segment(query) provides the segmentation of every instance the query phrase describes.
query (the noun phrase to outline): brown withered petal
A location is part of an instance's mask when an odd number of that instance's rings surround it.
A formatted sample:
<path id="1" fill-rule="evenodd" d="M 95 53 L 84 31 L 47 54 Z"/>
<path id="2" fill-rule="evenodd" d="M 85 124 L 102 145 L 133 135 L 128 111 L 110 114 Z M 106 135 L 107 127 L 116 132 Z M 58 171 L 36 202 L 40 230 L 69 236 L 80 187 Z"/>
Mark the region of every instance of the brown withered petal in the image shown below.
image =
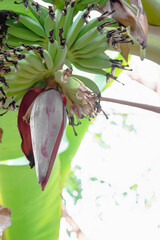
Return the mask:
<path id="1" fill-rule="evenodd" d="M 0 128 L 0 143 L 2 143 L 2 140 L 3 130 L 4 129 Z"/>
<path id="2" fill-rule="evenodd" d="M 130 30 L 131 34 L 138 42 L 142 47 L 144 50 L 147 46 L 147 42 L 148 26 L 147 18 L 142 5 L 141 0 L 132 0 L 130 1 L 132 6 L 135 10 L 135 12 L 134 12 L 123 2 L 127 2 L 128 1 L 118 0 L 110 0 L 110 6 L 112 10 L 115 10 L 112 16 L 121 24 L 126 27 L 129 27 L 130 25 Z"/>
<path id="3" fill-rule="evenodd" d="M 121 55 L 122 55 L 126 62 L 128 62 L 128 56 L 130 51 L 129 44 L 127 43 L 121 43 L 120 46 Z"/>
<path id="4" fill-rule="evenodd" d="M 10 218 L 11 213 L 10 209 L 7 208 L 0 205 L 0 237 L 1 239 L 4 230 L 11 225 L 11 216 Z"/>

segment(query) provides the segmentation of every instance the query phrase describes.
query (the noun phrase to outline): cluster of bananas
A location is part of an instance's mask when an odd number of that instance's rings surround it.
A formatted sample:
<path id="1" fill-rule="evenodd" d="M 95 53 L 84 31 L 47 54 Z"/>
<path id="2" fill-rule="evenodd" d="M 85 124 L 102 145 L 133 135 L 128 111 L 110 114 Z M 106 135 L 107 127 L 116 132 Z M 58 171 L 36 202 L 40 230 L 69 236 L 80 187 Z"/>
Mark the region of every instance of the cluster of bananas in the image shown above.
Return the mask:
<path id="1" fill-rule="evenodd" d="M 82 11 L 90 4 L 95 3 L 95 0 L 77 0 L 75 4 L 75 10 L 76 12 L 81 11 Z M 64 4 L 64 0 L 44 0 L 44 2 L 50 3 L 54 5 L 58 8 L 63 9 Z M 99 6 L 102 6 L 108 1 L 110 0 L 97 0 L 96 3 L 98 3 Z"/>
<path id="2" fill-rule="evenodd" d="M 35 2 L 25 1 L 25 7 L 31 11 L 33 17 L 7 11 L 0 12 L 4 16 L 3 31 L 0 36 L 2 44 L 0 55 L 0 84 L 5 86 L 0 88 L 2 96 L 1 103 L 2 109 L 7 102 L 7 97 L 12 98 L 12 102 L 9 104 L 9 108 L 14 108 L 16 102 L 20 100 L 28 89 L 40 86 L 52 87 L 47 85 L 48 78 L 55 75 L 58 70 L 62 69 L 66 65 L 69 69 L 74 65 L 76 68 L 86 72 L 103 75 L 109 78 L 115 79 L 112 74 L 115 67 L 124 68 L 121 61 L 111 60 L 105 52 L 110 46 L 114 46 L 118 43 L 126 42 L 127 41 L 123 34 L 126 34 L 126 30 L 119 27 L 110 30 L 106 30 L 106 26 L 116 26 L 117 24 L 110 16 L 111 12 L 107 11 L 98 17 L 88 21 L 89 14 L 93 9 L 98 8 L 98 4 L 88 0 L 84 4 L 91 2 L 84 10 L 75 16 L 75 0 L 66 0 L 62 10 L 53 8 L 55 7 L 50 5 L 48 9 Z M 92 92 L 96 88 L 91 80 L 86 78 L 80 78 Z M 111 68 L 110 74 L 105 71 L 106 68 Z M 57 78 L 53 78 L 55 83 Z M 57 80 L 58 84 L 62 84 Z"/>
<path id="3" fill-rule="evenodd" d="M 75 136 L 76 135 L 75 126 L 79 125 L 82 118 L 94 118 L 98 113 L 102 111 L 100 104 L 101 97 L 99 89 L 95 82 L 85 76 L 75 75 L 73 66 L 85 73 L 87 72 L 106 76 L 107 82 L 109 78 L 117 79 L 113 76 L 115 67 L 122 68 L 127 68 L 118 60 L 113 60 L 106 54 L 106 50 L 111 46 L 116 48 L 118 43 L 129 42 L 125 28 L 119 27 L 117 23 L 114 19 L 110 18 L 112 11 L 107 11 L 100 16 L 89 21 L 88 20 L 91 11 L 100 6 L 91 0 L 85 1 L 77 1 L 77 3 L 92 3 L 76 15 L 76 0 L 66 0 L 62 9 L 55 9 L 53 5 L 47 9 L 32 1 L 22 0 L 22 2 L 15 2 L 15 4 L 24 4 L 24 6 L 30 13 L 25 15 L 18 12 L 6 11 L 0 11 L 0 98 L 1 108 L 3 111 L 0 115 L 4 115 L 9 109 L 14 109 L 20 103 L 18 115 L 18 128 L 22 141 L 21 148 L 26 157 L 30 162 L 31 167 L 36 166 L 36 170 L 38 181 L 41 185 L 42 190 L 44 190 L 50 175 L 56 156 L 66 123 L 66 115 L 68 115 L 69 123 L 73 128 Z M 114 28 L 107 29 L 110 26 L 114 26 Z M 110 73 L 105 70 L 110 68 Z"/>

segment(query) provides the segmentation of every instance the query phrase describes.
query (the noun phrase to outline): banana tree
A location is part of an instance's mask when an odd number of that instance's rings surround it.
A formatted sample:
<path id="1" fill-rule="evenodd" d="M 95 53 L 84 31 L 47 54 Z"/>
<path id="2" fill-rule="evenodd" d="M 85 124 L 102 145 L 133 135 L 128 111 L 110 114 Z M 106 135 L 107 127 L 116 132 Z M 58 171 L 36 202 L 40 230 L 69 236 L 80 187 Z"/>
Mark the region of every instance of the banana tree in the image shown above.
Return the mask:
<path id="1" fill-rule="evenodd" d="M 111 49 L 119 50 L 127 61 L 128 52 L 124 51 L 123 44 L 131 46 L 135 38 L 143 53 L 146 48 L 147 24 L 141 1 L 111 1 L 101 0 L 95 2 L 91 0 L 44 1 L 52 3 L 47 9 L 34 1 L 12 1 L 2 0 L 0 4 L 0 83 L 1 102 L 0 123 L 1 134 L 0 155 L 0 204 L 11 209 L 12 225 L 3 235 L 1 239 L 58 239 L 61 214 L 61 192 L 69 172 L 71 162 L 91 121 L 100 112 L 104 113 L 101 107 L 101 92 L 106 84 L 118 79 L 114 76 L 115 69 L 129 69 L 127 64 L 120 60 L 112 59 L 107 55 L 106 50 Z M 126 24 L 124 18 L 119 19 L 116 14 L 116 2 L 123 8 L 122 17 L 126 13 L 134 19 L 134 23 Z M 91 11 L 96 9 L 101 12 L 100 16 L 89 21 L 88 18 Z M 101 76 L 99 81 L 86 77 L 86 72 Z M 63 150 L 58 150 L 61 141 Z M 77 74 L 76 69 L 81 70 L 81 75 Z M 62 139 L 63 132 L 66 137 Z M 32 170 L 28 167 L 27 160 L 30 166 Z M 13 112 L 9 110 L 17 110 Z"/>

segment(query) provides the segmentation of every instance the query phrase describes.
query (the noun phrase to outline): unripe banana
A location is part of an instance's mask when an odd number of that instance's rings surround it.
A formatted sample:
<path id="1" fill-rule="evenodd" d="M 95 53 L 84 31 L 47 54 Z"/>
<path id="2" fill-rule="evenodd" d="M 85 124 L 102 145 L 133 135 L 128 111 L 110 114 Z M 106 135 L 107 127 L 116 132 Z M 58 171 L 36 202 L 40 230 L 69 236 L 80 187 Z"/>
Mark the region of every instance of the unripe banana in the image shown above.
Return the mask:
<path id="1" fill-rule="evenodd" d="M 79 63 L 77 62 L 72 62 L 74 66 L 78 69 L 82 71 L 91 73 L 95 74 L 99 74 L 105 76 L 106 76 L 106 71 L 101 69 L 91 68 L 83 66 Z"/>
<path id="2" fill-rule="evenodd" d="M 68 33 L 73 21 L 74 6 L 75 5 L 71 6 L 73 5 L 69 5 L 68 7 L 67 5 L 67 12 L 66 19 L 64 25 L 64 38 L 66 38 Z"/>
<path id="3" fill-rule="evenodd" d="M 92 51 L 96 49 L 98 47 L 103 43 L 106 41 L 106 37 L 105 34 L 101 35 L 100 32 L 97 36 L 84 47 L 80 49 L 79 49 L 71 54 L 75 55 L 82 54 L 87 54 L 87 53 Z"/>
<path id="4" fill-rule="evenodd" d="M 14 47 L 19 46 L 21 42 L 22 42 L 27 45 L 32 45 L 36 43 L 37 44 L 43 46 L 41 47 L 45 47 L 45 45 L 46 43 L 43 41 L 35 41 L 35 39 L 31 41 L 20 38 L 18 38 L 14 36 L 13 36 L 10 34 L 8 34 L 8 37 L 7 42 L 9 46 L 13 46 Z"/>
<path id="5" fill-rule="evenodd" d="M 78 35 L 78 39 L 79 38 L 89 31 L 90 30 L 95 27 L 97 27 L 106 22 L 106 20 L 107 20 L 109 19 L 104 19 L 100 21 L 99 22 L 98 18 L 93 18 L 95 19 L 90 20 L 88 24 L 84 25 L 81 29 Z"/>
<path id="6" fill-rule="evenodd" d="M 10 77 L 8 80 L 8 77 L 6 77 L 7 83 L 24 84 L 31 83 L 33 80 L 33 78 L 26 78 L 15 75 L 14 74 L 14 78 L 11 79 Z"/>
<path id="7" fill-rule="evenodd" d="M 72 24 L 67 35 L 66 42 L 68 49 L 69 49 L 75 40 L 78 35 L 78 34 L 80 30 L 84 24 L 84 21 L 82 17 L 83 15 L 86 11 L 85 9 L 84 11 L 83 11 L 78 15 L 76 19 Z"/>
<path id="8" fill-rule="evenodd" d="M 28 90 L 24 90 L 22 91 L 18 94 L 15 96 L 13 100 L 14 100 L 14 102 L 18 104 L 19 102 L 22 98 L 26 92 Z"/>
<path id="9" fill-rule="evenodd" d="M 44 23 L 44 27 L 47 37 L 49 37 L 49 32 L 52 30 L 54 30 L 53 37 L 55 37 L 55 34 L 56 22 L 51 19 L 49 15 L 47 15 L 47 16 Z"/>
<path id="10" fill-rule="evenodd" d="M 35 18 L 36 19 L 38 20 L 42 27 L 43 25 L 44 27 L 44 22 L 48 14 L 48 9 L 44 7 L 39 4 L 39 8 L 40 12 L 38 15 L 36 7 L 32 5 L 32 1 L 29 1 L 28 7 L 29 5 L 29 10 L 31 11 Z"/>
<path id="11" fill-rule="evenodd" d="M 43 54 L 45 59 L 45 63 L 48 70 L 51 70 L 54 66 L 52 58 L 48 51 L 45 49 L 44 48 Z"/>
<path id="12" fill-rule="evenodd" d="M 11 91 L 9 92 L 10 91 L 6 92 L 6 96 L 8 97 L 12 97 L 16 96 L 14 99 L 15 103 L 16 102 L 22 98 L 27 91 L 29 89 L 24 89 L 26 90 L 20 90 L 18 91 L 16 90 L 12 92 Z"/>
<path id="13" fill-rule="evenodd" d="M 28 16 L 22 15 L 23 14 L 19 15 L 19 22 L 21 23 L 28 28 L 38 35 L 38 36 L 43 37 L 45 38 L 46 36 L 44 29 L 39 22 L 32 18 Z"/>
<path id="14" fill-rule="evenodd" d="M 55 36 L 57 36 L 57 23 L 59 22 L 61 15 L 61 10 L 60 9 L 56 9 L 55 12 L 56 25 L 55 28 Z M 59 34 L 59 29 L 58 32 Z M 56 40 L 57 40 L 57 39 L 56 38 Z"/>
<path id="15" fill-rule="evenodd" d="M 30 88 L 31 88 L 34 83 L 32 85 L 28 84 L 29 85 L 23 85 L 16 88 L 17 87 L 13 86 L 8 89 L 7 89 L 6 93 L 7 97 L 10 97 L 15 96 L 21 93 L 21 91 L 27 90 L 26 91 Z"/>
<path id="16" fill-rule="evenodd" d="M 47 70 L 45 66 L 42 62 L 42 59 L 38 56 L 32 51 L 30 51 L 29 54 L 26 54 L 25 60 L 30 64 L 36 69 L 41 72 L 42 72 Z"/>
<path id="17" fill-rule="evenodd" d="M 32 82 L 24 83 L 26 84 L 22 83 L 9 83 L 9 89 L 8 87 L 7 92 L 11 92 L 16 91 L 21 88 L 23 91 L 23 89 L 27 89 L 35 83 L 35 82 L 33 79 Z"/>
<path id="18" fill-rule="evenodd" d="M 22 77 L 18 75 L 17 74 L 17 73 L 12 74 L 11 72 L 11 74 L 6 76 L 7 83 L 15 83 L 19 84 L 17 83 L 21 84 L 25 84 L 33 81 L 33 79 L 37 79 L 38 78 L 37 74 L 36 77 L 34 74 L 32 78 L 28 78 L 23 76 L 24 77 Z"/>
<path id="19" fill-rule="evenodd" d="M 15 72 L 16 76 L 27 78 L 31 78 L 32 80 L 33 76 L 36 76 L 34 74 L 25 70 L 23 69 L 25 68 L 18 67 L 18 69 L 16 73 Z"/>
<path id="20" fill-rule="evenodd" d="M 64 27 L 65 22 L 66 20 L 66 16 L 63 15 L 61 11 L 58 23 L 56 20 L 56 39 L 58 42 L 59 44 L 60 42 L 59 33 L 59 29 L 63 27 Z"/>
<path id="21" fill-rule="evenodd" d="M 110 68 L 112 64 L 109 62 L 109 58 L 106 54 L 106 60 L 104 57 L 104 59 L 99 55 L 96 56 L 91 58 L 78 58 L 74 59 L 74 61 L 85 67 L 90 68 L 103 69 Z"/>
<path id="22" fill-rule="evenodd" d="M 18 66 L 27 71 L 33 74 L 37 74 L 40 72 L 30 64 L 24 59 L 23 59 L 19 61 Z"/>
<path id="23" fill-rule="evenodd" d="M 48 51 L 53 61 L 54 61 L 55 56 L 59 46 L 57 41 L 55 40 L 52 44 L 49 40 L 48 47 Z"/>
<path id="24" fill-rule="evenodd" d="M 82 48 L 86 46 L 91 40 L 95 38 L 95 37 L 98 33 L 97 27 L 96 27 L 92 29 L 91 29 L 85 34 L 79 38 L 77 39 L 76 40 L 72 46 L 71 47 L 71 51 L 74 51 Z"/>
<path id="25" fill-rule="evenodd" d="M 54 70 L 56 70 L 60 65 L 61 67 L 61 63 L 62 65 L 66 57 L 67 51 L 67 46 L 64 47 L 66 48 L 61 48 L 60 46 L 57 50 L 56 55 L 54 59 Z"/>
<path id="26" fill-rule="evenodd" d="M 24 39 L 20 41 L 26 40 L 33 41 L 44 41 L 44 39 L 39 36 L 29 29 L 24 26 L 23 24 L 19 23 L 15 24 L 11 22 L 7 22 L 8 28 L 8 33 L 18 38 L 22 39 Z"/>
<path id="27" fill-rule="evenodd" d="M 82 55 L 81 53 L 74 55 L 74 58 L 91 58 L 96 56 L 104 52 L 109 48 L 109 44 L 108 43 L 104 43 L 102 44 L 97 48 L 94 49 L 96 50 L 91 50 L 93 51 L 88 52 L 85 54 L 83 53 Z"/>

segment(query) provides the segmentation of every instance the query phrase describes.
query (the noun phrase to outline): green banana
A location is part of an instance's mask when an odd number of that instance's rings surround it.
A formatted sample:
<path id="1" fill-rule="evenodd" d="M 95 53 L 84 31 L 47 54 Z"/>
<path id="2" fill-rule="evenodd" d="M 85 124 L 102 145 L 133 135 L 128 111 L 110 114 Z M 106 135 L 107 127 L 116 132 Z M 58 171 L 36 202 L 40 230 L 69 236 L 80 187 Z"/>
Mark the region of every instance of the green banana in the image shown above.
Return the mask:
<path id="1" fill-rule="evenodd" d="M 11 46 L 15 47 L 20 45 L 20 42 L 22 42 L 27 45 L 32 45 L 36 43 L 37 44 L 43 46 L 45 46 L 45 42 L 41 41 L 43 42 L 32 40 L 33 41 L 27 40 L 13 36 L 10 34 L 8 34 L 8 39 L 6 40 L 9 46 Z"/>
<path id="2" fill-rule="evenodd" d="M 15 103 L 18 103 L 22 98 L 27 91 L 28 90 L 24 90 L 22 91 L 13 98 L 15 99 L 13 99 Z"/>
<path id="3" fill-rule="evenodd" d="M 84 11 L 83 11 L 78 15 L 76 19 L 72 24 L 67 35 L 66 42 L 68 49 L 69 49 L 74 42 L 76 38 L 77 37 L 80 30 L 84 24 L 84 21 L 83 16 L 86 11 L 85 9 Z"/>
<path id="4" fill-rule="evenodd" d="M 39 22 L 32 18 L 21 14 L 20 16 L 19 14 L 19 22 L 21 23 L 29 29 L 33 31 L 36 34 L 41 37 L 45 38 L 46 36 L 44 29 Z"/>
<path id="5" fill-rule="evenodd" d="M 20 89 L 21 90 L 17 89 L 19 90 L 9 91 L 9 88 L 6 92 L 6 96 L 8 97 L 12 97 L 20 95 L 22 92 L 23 90 L 23 92 L 27 92 L 28 89 L 22 89 L 24 90 Z"/>
<path id="6" fill-rule="evenodd" d="M 96 27 L 92 29 L 91 29 L 85 34 L 79 38 L 75 41 L 71 48 L 71 51 L 74 51 L 82 48 L 86 46 L 91 40 L 95 38 L 95 37 L 98 33 L 97 27 Z"/>
<path id="7" fill-rule="evenodd" d="M 51 70 L 53 67 L 54 66 L 52 58 L 49 52 L 45 49 L 44 48 L 43 54 L 45 59 L 45 63 L 48 70 Z"/>
<path id="8" fill-rule="evenodd" d="M 13 73 L 17 75 L 16 76 L 27 78 L 31 78 L 31 79 L 35 77 L 33 76 L 37 76 L 36 75 L 32 73 L 27 71 L 20 67 L 18 67 L 18 69 L 16 73 Z"/>
<path id="9" fill-rule="evenodd" d="M 61 11 L 60 15 L 59 20 L 60 21 L 56 22 L 56 39 L 58 42 L 59 44 L 60 42 L 59 33 L 59 29 L 63 27 L 64 27 L 64 26 L 66 19 L 66 15 L 63 15 Z"/>
<path id="10" fill-rule="evenodd" d="M 64 38 L 66 38 L 68 33 L 73 21 L 74 13 L 74 5 L 71 0 L 70 6 L 69 4 L 67 7 L 67 13 L 64 25 Z"/>
<path id="11" fill-rule="evenodd" d="M 49 40 L 48 47 L 48 51 L 53 61 L 54 61 L 55 56 L 58 48 L 58 42 L 55 40 L 52 44 Z"/>
<path id="12" fill-rule="evenodd" d="M 55 58 L 54 59 L 54 70 L 56 70 L 60 65 L 61 67 L 61 63 L 62 65 L 66 57 L 67 51 L 67 46 L 63 47 L 65 48 L 58 47 Z"/>
<path id="13" fill-rule="evenodd" d="M 93 68 L 86 67 L 81 65 L 80 63 L 76 62 L 72 62 L 74 66 L 78 69 L 82 71 L 91 73 L 95 74 L 99 74 L 105 76 L 106 76 L 106 71 L 101 69 Z"/>
<path id="14" fill-rule="evenodd" d="M 32 31 L 24 26 L 23 24 L 19 23 L 15 24 L 12 22 L 7 21 L 7 26 L 9 26 L 8 29 L 8 33 L 15 37 L 26 40 L 33 41 L 43 41 L 44 39 L 36 34 Z"/>
<path id="15" fill-rule="evenodd" d="M 111 64 L 112 65 L 109 61 L 109 58 L 106 54 L 106 59 L 101 57 L 100 54 L 96 56 L 91 58 L 78 58 L 74 59 L 74 61 L 85 67 L 91 68 L 102 69 L 111 68 Z"/>
<path id="16" fill-rule="evenodd" d="M 21 84 L 19 83 L 24 84 L 26 84 L 31 82 L 34 80 L 31 78 L 26 78 L 18 76 L 16 74 L 12 76 L 14 77 L 12 78 L 8 78 L 7 76 L 6 80 L 7 78 L 7 83 L 12 83 L 19 84 L 17 83 Z"/>
<path id="17" fill-rule="evenodd" d="M 79 49 L 72 53 L 73 55 L 77 54 L 75 55 L 80 54 L 87 54 L 89 52 L 94 50 L 107 40 L 106 37 L 106 35 L 104 34 L 100 35 L 102 34 L 98 34 L 97 36 L 84 47 L 80 49 Z"/>
<path id="18" fill-rule="evenodd" d="M 45 66 L 42 62 L 42 59 L 36 54 L 32 51 L 30 51 L 29 54 L 26 54 L 25 60 L 30 64 L 36 69 L 41 72 L 45 71 L 47 70 Z"/>
<path id="19" fill-rule="evenodd" d="M 41 25 L 42 26 L 44 26 L 44 23 L 46 18 L 48 14 L 48 9 L 44 7 L 39 4 L 39 7 L 40 13 L 38 14 L 35 6 L 31 4 L 33 4 L 32 0 L 31 2 L 30 0 L 28 5 L 30 10 L 34 16 Z"/>
<path id="20" fill-rule="evenodd" d="M 44 23 L 44 27 L 47 37 L 49 37 L 49 32 L 52 30 L 54 30 L 55 33 L 56 22 L 51 19 L 49 15 L 47 15 L 47 16 Z M 55 34 L 53 34 L 53 37 L 55 37 Z"/>
<path id="21" fill-rule="evenodd" d="M 27 89 L 28 88 L 35 83 L 35 80 L 32 80 L 32 82 L 22 83 L 9 83 L 9 88 L 7 90 L 8 92 L 12 92 L 20 88 Z"/>
<path id="22" fill-rule="evenodd" d="M 25 84 L 19 85 L 21 84 L 17 85 L 19 84 L 15 85 L 16 84 L 11 84 L 9 88 L 7 89 L 6 94 L 8 96 L 14 96 L 20 93 L 21 91 L 26 90 L 31 87 L 34 83 L 33 81 L 33 84 Z"/>
<path id="23" fill-rule="evenodd" d="M 114 20 L 104 17 L 108 15 L 101 15 L 101 17 L 95 18 L 89 21 L 89 23 L 83 26 L 80 31 L 78 35 L 78 39 L 79 38 L 89 31 L 91 29 L 95 27 L 98 27 L 103 24 L 107 21 L 111 21 L 111 22 Z"/>
<path id="24" fill-rule="evenodd" d="M 23 59 L 19 61 L 18 66 L 29 72 L 33 74 L 37 74 L 40 72 L 36 69 L 24 59 Z"/>
<path id="25" fill-rule="evenodd" d="M 57 23 L 59 22 L 61 15 L 61 10 L 60 9 L 56 9 L 55 11 L 55 15 L 56 23 L 55 30 L 54 35 L 55 33 L 55 39 L 57 35 Z M 59 29 L 58 32 L 59 34 Z M 56 38 L 56 40 L 57 40 L 57 39 Z"/>
<path id="26" fill-rule="evenodd" d="M 97 56 L 97 55 L 102 53 L 108 49 L 109 48 L 109 44 L 105 42 L 106 43 L 101 44 L 98 48 L 95 48 L 95 50 L 93 50 L 89 52 L 88 51 L 85 55 L 84 53 L 82 54 L 79 53 L 78 55 L 74 55 L 74 58 L 91 58 Z"/>

